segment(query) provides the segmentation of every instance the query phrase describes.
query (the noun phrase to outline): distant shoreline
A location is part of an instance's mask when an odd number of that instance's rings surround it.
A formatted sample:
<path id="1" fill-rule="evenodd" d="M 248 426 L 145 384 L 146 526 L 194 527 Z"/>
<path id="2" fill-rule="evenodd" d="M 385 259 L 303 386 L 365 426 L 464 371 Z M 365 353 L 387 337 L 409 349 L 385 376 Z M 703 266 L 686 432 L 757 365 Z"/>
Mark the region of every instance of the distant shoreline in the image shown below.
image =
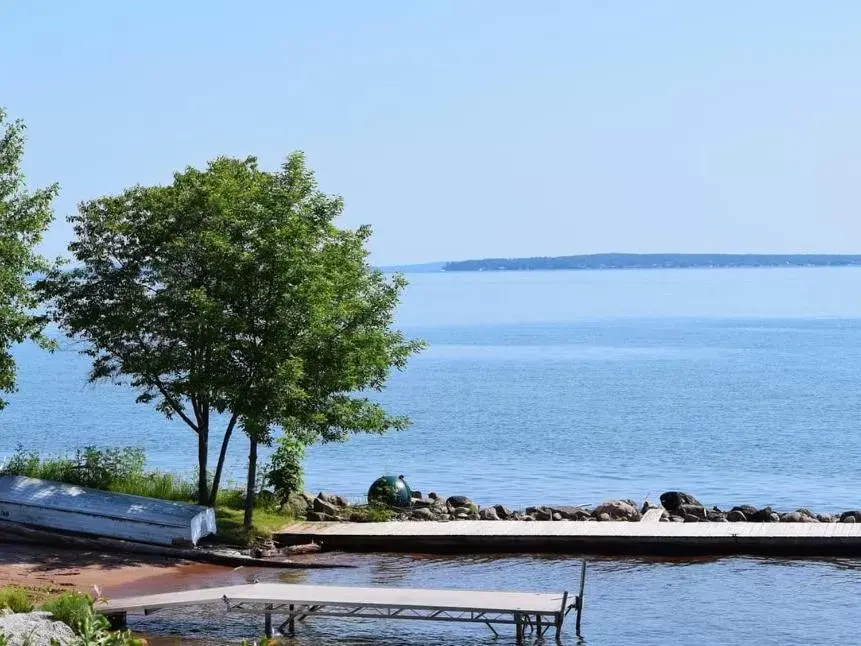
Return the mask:
<path id="1" fill-rule="evenodd" d="M 595 270 L 648 269 L 735 268 L 837 267 L 861 267 L 861 254 L 685 254 L 677 253 L 657 254 L 604 253 L 600 254 L 546 257 L 476 259 L 391 268 L 401 271 L 442 272 L 497 271 Z"/>

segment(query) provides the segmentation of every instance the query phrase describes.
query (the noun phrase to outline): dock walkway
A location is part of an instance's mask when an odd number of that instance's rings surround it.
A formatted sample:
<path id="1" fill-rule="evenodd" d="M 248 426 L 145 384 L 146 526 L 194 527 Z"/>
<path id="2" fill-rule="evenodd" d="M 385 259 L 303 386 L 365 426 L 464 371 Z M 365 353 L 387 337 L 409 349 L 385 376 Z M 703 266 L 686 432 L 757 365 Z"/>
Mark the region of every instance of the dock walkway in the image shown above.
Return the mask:
<path id="1" fill-rule="evenodd" d="M 595 553 L 637 555 L 688 555 L 751 554 L 787 556 L 861 556 L 861 523 L 717 523 L 542 521 L 477 521 L 414 521 L 374 523 L 304 522 L 288 525 L 277 533 L 276 540 L 286 544 L 304 543 L 312 540 L 321 543 L 325 549 L 364 552 L 391 551 L 433 553 L 466 553 L 499 552 L 519 553 L 542 552 L 578 554 Z"/>
<path id="2" fill-rule="evenodd" d="M 577 611 L 577 629 L 579 633 L 585 575 L 585 563 L 581 574 L 579 595 L 569 598 L 568 592 L 556 593 L 539 593 L 391 588 L 343 587 L 264 583 L 190 590 L 109 600 L 97 606 L 99 612 L 111 618 L 115 624 L 123 624 L 128 613 L 150 613 L 171 608 L 219 604 L 229 611 L 264 615 L 266 636 L 273 637 L 273 616 L 283 619 L 278 632 L 293 634 L 296 621 L 313 617 L 360 618 L 420 620 L 485 624 L 496 634 L 495 625 L 514 625 L 519 643 L 528 629 L 538 637 L 542 637 L 553 627 L 559 642 L 562 626 L 569 609 Z"/>

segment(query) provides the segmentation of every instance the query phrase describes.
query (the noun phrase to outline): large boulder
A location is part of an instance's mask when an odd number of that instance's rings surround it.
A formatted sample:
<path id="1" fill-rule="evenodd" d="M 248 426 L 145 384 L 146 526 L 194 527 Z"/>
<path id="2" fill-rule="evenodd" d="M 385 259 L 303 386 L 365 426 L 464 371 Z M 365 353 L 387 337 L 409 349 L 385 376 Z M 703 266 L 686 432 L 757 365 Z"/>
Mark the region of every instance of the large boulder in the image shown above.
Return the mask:
<path id="1" fill-rule="evenodd" d="M 342 508 L 319 496 L 313 500 L 313 511 L 322 514 L 326 514 L 330 516 L 336 517 L 342 512 Z"/>
<path id="2" fill-rule="evenodd" d="M 742 505 L 734 506 L 730 511 L 737 511 L 743 513 L 748 520 L 758 511 L 758 508 L 753 505 Z"/>
<path id="3" fill-rule="evenodd" d="M 803 513 L 807 510 L 797 510 L 799 511 L 785 513 L 780 515 L 780 522 L 810 523 L 817 523 L 820 521 L 810 513 Z"/>
<path id="4" fill-rule="evenodd" d="M 50 613 L 44 612 L 33 612 L 31 613 L 7 614 L 0 618 L 0 632 L 6 639 L 4 643 L 10 646 L 69 646 L 79 643 L 74 633 L 66 624 L 52 619 Z"/>
<path id="5" fill-rule="evenodd" d="M 548 521 L 553 520 L 553 512 L 549 508 L 545 507 L 538 507 L 531 511 L 527 509 L 527 513 L 533 517 L 537 521 Z"/>
<path id="6" fill-rule="evenodd" d="M 726 518 L 730 522 L 746 522 L 747 518 L 745 514 L 740 510 L 738 509 L 734 509 L 727 513 Z"/>
<path id="7" fill-rule="evenodd" d="M 614 500 L 602 503 L 595 508 L 592 513 L 593 517 L 603 520 L 605 515 L 611 520 L 637 521 L 641 519 L 641 515 L 636 505 L 630 501 L 624 500 Z"/>
<path id="8" fill-rule="evenodd" d="M 495 508 L 496 507 L 487 507 L 489 508 L 484 508 L 479 511 L 479 516 L 481 520 L 495 521 L 500 520 L 500 518 Z"/>
<path id="9" fill-rule="evenodd" d="M 454 512 L 455 509 L 461 508 L 465 508 L 469 511 L 476 512 L 478 511 L 478 505 L 469 498 L 465 496 L 450 496 L 446 501 L 446 505 L 450 511 Z"/>
<path id="10" fill-rule="evenodd" d="M 861 522 L 861 510 L 851 510 L 843 512 L 840 516 L 840 522 Z M 851 517 L 854 521 L 849 520 Z"/>
<path id="11" fill-rule="evenodd" d="M 282 505 L 282 510 L 295 518 L 305 518 L 308 512 L 313 510 L 313 498 L 305 492 L 291 492 Z"/>
<path id="12" fill-rule="evenodd" d="M 663 507 L 669 511 L 673 512 L 683 505 L 688 505 L 703 506 L 694 496 L 683 492 L 675 491 L 670 491 L 661 494 L 660 501 Z"/>
<path id="13" fill-rule="evenodd" d="M 780 518 L 778 514 L 769 506 L 768 506 L 754 512 L 754 513 L 748 516 L 748 520 L 752 522 L 779 522 Z"/>
<path id="14" fill-rule="evenodd" d="M 707 510 L 702 505 L 686 504 L 682 504 L 673 512 L 686 517 L 689 516 L 694 516 L 705 521 L 707 518 Z"/>
<path id="15" fill-rule="evenodd" d="M 497 515 L 500 520 L 504 520 L 513 519 L 513 513 L 511 509 L 502 504 L 498 504 L 493 507 Z"/>
<path id="16" fill-rule="evenodd" d="M 320 492 L 317 497 L 318 498 L 327 502 L 336 507 L 341 507 L 341 508 L 349 506 L 349 503 L 346 498 L 333 494 L 325 492 Z"/>

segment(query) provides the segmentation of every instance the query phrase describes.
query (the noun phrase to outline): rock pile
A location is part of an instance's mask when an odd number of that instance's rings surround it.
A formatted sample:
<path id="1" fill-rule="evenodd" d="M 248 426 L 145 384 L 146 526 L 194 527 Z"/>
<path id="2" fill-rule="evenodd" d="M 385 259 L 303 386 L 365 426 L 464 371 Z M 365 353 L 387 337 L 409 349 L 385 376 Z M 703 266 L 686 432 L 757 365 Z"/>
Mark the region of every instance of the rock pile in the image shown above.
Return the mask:
<path id="1" fill-rule="evenodd" d="M 394 511 L 396 520 L 425 521 L 477 520 L 493 521 L 504 520 L 539 521 L 640 521 L 648 509 L 662 509 L 661 522 L 769 522 L 821 523 L 836 522 L 852 523 L 861 522 L 861 509 L 835 514 L 817 514 L 805 508 L 782 513 L 768 506 L 762 508 L 746 504 L 735 506 L 728 510 L 722 510 L 717 507 L 707 507 L 692 495 L 678 491 L 668 491 L 660 496 L 661 507 L 656 507 L 647 501 L 642 506 L 630 499 L 606 501 L 594 507 L 584 506 L 550 505 L 531 506 L 521 510 L 513 510 L 502 504 L 482 507 L 466 496 L 457 495 L 444 498 L 432 492 L 425 497 L 419 492 L 413 492 L 411 508 Z M 351 507 L 345 498 L 322 492 L 315 497 L 304 493 L 292 495 L 287 503 L 295 516 L 314 521 L 353 521 L 370 520 L 356 507 Z"/>
<path id="2" fill-rule="evenodd" d="M 748 504 L 735 506 L 728 511 L 723 511 L 717 507 L 707 508 L 690 494 L 673 491 L 662 494 L 660 499 L 665 512 L 661 520 L 673 522 L 750 522 L 767 523 L 784 522 L 807 523 L 854 522 L 854 514 L 861 512 L 846 512 L 838 516 L 827 514 L 815 514 L 804 507 L 794 511 L 781 513 L 768 506 L 760 508 Z"/>

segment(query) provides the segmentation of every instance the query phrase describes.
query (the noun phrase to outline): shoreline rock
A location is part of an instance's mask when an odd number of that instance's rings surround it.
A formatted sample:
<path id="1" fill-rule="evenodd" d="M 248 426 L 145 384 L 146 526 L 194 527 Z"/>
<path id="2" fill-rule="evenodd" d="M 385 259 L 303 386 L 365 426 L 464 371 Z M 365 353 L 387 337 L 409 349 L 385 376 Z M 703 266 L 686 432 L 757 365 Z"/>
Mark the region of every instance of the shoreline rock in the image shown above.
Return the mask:
<path id="1" fill-rule="evenodd" d="M 761 507 L 745 504 L 733 506 L 728 512 L 715 507 L 708 507 L 691 494 L 679 491 L 668 491 L 660 495 L 661 506 L 657 507 L 648 501 L 639 504 L 629 499 L 608 500 L 593 507 L 582 505 L 537 505 L 515 510 L 503 504 L 480 506 L 467 496 L 455 495 L 444 497 L 432 491 L 425 496 L 414 490 L 410 508 L 392 508 L 390 512 L 394 520 L 414 522 L 468 520 L 496 521 L 513 520 L 524 522 L 639 522 L 649 509 L 664 509 L 659 522 L 744 522 L 767 523 L 861 523 L 861 509 L 834 513 L 816 513 L 807 508 L 792 510 L 777 510 L 768 505 Z M 365 505 L 353 506 L 342 496 L 321 492 L 315 497 L 307 493 L 293 494 L 286 505 L 298 516 L 313 522 L 368 522 Z"/>

